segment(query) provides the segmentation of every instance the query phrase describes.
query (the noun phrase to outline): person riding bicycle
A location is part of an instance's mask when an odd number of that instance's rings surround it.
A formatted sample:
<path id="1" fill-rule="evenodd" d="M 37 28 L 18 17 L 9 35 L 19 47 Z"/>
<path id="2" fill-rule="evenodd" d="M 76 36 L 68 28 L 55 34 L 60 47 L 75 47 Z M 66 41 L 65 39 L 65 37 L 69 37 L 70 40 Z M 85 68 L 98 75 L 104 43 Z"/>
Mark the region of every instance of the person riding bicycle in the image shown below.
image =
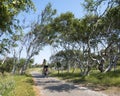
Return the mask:
<path id="1" fill-rule="evenodd" d="M 44 59 L 43 62 L 43 74 L 45 77 L 48 73 L 48 67 L 46 59 Z"/>

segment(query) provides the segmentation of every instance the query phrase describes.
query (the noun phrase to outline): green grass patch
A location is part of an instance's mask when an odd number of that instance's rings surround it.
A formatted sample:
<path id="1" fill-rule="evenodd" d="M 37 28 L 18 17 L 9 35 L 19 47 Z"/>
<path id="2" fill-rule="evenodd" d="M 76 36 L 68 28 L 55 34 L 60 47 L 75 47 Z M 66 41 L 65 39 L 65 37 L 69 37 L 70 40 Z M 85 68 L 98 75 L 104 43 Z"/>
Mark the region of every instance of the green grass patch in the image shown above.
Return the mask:
<path id="1" fill-rule="evenodd" d="M 43 69 L 41 68 L 30 68 L 25 72 L 28 74 L 33 71 L 38 72 L 39 72 Z"/>
<path id="2" fill-rule="evenodd" d="M 5 96 L 35 96 L 35 94 L 33 90 L 33 85 L 34 83 L 31 76 L 29 75 L 13 75 L 15 76 L 9 75 L 5 75 L 7 76 L 2 77 L 4 76 L 0 76 L 1 80 L 0 78 L 0 89 L 1 87 L 0 91 L 1 89 L 0 93 L 1 91 L 0 95 Z"/>
<path id="3" fill-rule="evenodd" d="M 35 96 L 32 85 L 34 84 L 33 79 L 32 81 L 32 77 L 23 75 L 24 76 L 14 76 L 15 83 L 15 87 L 14 92 L 15 96 Z"/>

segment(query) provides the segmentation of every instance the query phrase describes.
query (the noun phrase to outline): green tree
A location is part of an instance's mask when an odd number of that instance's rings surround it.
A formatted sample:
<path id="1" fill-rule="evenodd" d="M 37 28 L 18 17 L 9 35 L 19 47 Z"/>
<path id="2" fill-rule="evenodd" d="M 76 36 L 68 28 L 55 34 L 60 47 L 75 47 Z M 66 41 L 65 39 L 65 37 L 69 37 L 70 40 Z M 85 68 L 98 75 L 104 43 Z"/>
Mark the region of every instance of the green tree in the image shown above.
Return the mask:
<path id="1" fill-rule="evenodd" d="M 13 40 L 17 41 L 16 40 L 18 39 L 14 39 L 20 36 L 21 34 L 21 27 L 19 23 L 20 22 L 17 18 L 16 20 L 18 14 L 23 11 L 26 11 L 27 12 L 33 9 L 35 10 L 35 8 L 33 2 L 30 0 L 1 0 L 0 3 L 0 22 L 1 20 L 0 25 L 0 55 L 6 56 L 5 55 L 10 52 L 10 46 L 14 46 L 13 42 L 14 42 Z"/>
<path id="2" fill-rule="evenodd" d="M 120 14 L 119 10 L 119 6 L 120 4 L 119 0 L 109 0 L 111 1 L 105 0 L 85 0 L 84 6 L 87 10 L 88 14 L 96 15 L 99 17 L 96 19 L 96 23 L 95 21 L 92 26 L 93 26 L 94 30 L 92 29 L 90 30 L 94 35 L 96 31 L 97 32 L 96 37 L 99 37 L 99 39 L 95 38 L 97 39 L 94 39 L 99 41 L 98 43 L 99 45 L 103 45 L 104 46 L 103 48 L 105 49 L 101 57 L 105 57 L 106 61 L 108 61 L 108 57 L 110 59 L 109 62 L 108 66 L 105 71 L 106 72 L 111 70 L 112 68 L 112 67 L 116 66 L 116 63 L 111 63 L 113 62 L 117 62 L 118 58 L 119 50 L 120 43 L 119 45 L 120 37 L 119 22 L 118 23 L 119 19 L 119 15 L 120 17 L 119 12 Z M 105 6 L 101 4 L 106 3 L 107 7 L 103 10 L 102 9 L 101 13 L 98 13 L 98 10 L 101 10 L 99 6 Z M 91 43 L 92 42 L 89 42 L 89 46 Z"/>
<path id="3" fill-rule="evenodd" d="M 26 11 L 27 13 L 30 9 L 34 9 L 34 5 L 32 1 L 30 0 L 9 0 L 11 1 L 5 0 L 1 0 L 0 5 L 1 5 L 0 8 L 0 22 L 1 20 L 0 25 L 0 38 L 2 34 L 2 33 L 6 31 L 9 31 L 7 32 L 12 33 L 13 32 L 12 27 L 17 27 L 17 23 L 18 21 L 19 20 L 15 19 L 16 14 L 17 15 L 22 11 Z"/>

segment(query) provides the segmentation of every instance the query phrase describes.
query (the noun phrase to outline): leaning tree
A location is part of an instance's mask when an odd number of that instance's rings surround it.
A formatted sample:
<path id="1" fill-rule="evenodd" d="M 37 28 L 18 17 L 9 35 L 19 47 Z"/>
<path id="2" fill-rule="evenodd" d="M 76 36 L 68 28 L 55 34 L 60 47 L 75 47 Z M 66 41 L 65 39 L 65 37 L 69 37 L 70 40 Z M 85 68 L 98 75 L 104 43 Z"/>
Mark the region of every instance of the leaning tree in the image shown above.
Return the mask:
<path id="1" fill-rule="evenodd" d="M 49 27 L 49 23 L 53 22 L 52 21 L 52 19 L 56 12 L 56 10 L 52 9 L 52 6 L 49 2 L 48 4 L 42 12 L 38 17 L 37 22 L 35 22 L 31 24 L 31 28 L 30 32 L 27 33 L 24 38 L 25 43 L 26 55 L 26 61 L 22 68 L 21 69 L 20 74 L 23 74 L 27 68 L 28 64 L 33 56 L 38 55 L 40 50 L 47 44 L 49 44 L 51 40 L 49 30 L 50 30 Z"/>

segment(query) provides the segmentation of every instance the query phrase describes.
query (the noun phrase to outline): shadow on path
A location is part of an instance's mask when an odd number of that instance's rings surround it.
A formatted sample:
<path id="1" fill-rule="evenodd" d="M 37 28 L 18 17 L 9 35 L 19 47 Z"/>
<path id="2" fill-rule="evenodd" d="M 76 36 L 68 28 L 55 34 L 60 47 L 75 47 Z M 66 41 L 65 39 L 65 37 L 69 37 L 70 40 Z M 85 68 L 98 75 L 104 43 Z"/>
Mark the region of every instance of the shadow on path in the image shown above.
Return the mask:
<path id="1" fill-rule="evenodd" d="M 68 92 L 75 89 L 76 90 L 78 90 L 78 88 L 72 85 L 68 84 L 57 84 L 59 85 L 55 84 L 57 85 L 49 86 L 48 86 L 43 89 L 47 89 L 52 92 L 55 91 L 60 92 L 67 91 Z"/>
<path id="2" fill-rule="evenodd" d="M 43 76 L 41 74 L 37 73 L 32 73 L 32 77 L 35 78 L 43 78 Z"/>
<path id="3" fill-rule="evenodd" d="M 68 92 L 72 90 L 87 90 L 84 88 L 78 89 L 80 88 L 72 84 L 64 82 L 61 81 L 51 77 L 45 77 L 43 76 L 39 73 L 34 73 L 32 74 L 33 78 L 37 79 L 36 80 L 36 83 L 37 85 L 42 87 L 44 91 L 45 90 L 49 90 L 51 92 L 56 91 L 57 92 L 61 92 L 65 91 Z"/>

